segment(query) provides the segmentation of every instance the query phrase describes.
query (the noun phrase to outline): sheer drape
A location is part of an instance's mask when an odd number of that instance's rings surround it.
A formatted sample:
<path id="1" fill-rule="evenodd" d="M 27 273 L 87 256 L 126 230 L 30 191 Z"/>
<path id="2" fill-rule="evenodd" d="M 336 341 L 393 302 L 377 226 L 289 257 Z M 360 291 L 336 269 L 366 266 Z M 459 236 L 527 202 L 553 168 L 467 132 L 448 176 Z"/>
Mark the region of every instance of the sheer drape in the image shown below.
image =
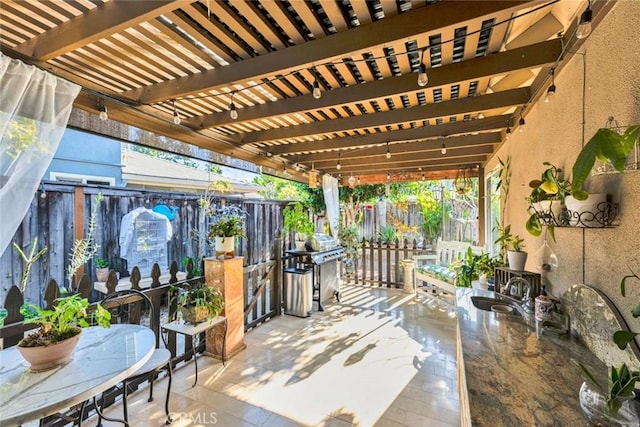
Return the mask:
<path id="1" fill-rule="evenodd" d="M 328 221 L 330 226 L 331 234 L 336 239 L 338 235 L 339 219 L 339 196 L 338 183 L 337 179 L 329 175 L 325 174 L 323 177 L 323 193 L 326 206 L 326 212 Z"/>
<path id="2" fill-rule="evenodd" d="M 0 54 L 0 224 L 0 255 L 4 252 L 28 210 L 44 173 L 48 167 L 55 152 L 67 124 L 74 100 L 80 90 L 79 86 L 54 76 L 46 72 Z"/>

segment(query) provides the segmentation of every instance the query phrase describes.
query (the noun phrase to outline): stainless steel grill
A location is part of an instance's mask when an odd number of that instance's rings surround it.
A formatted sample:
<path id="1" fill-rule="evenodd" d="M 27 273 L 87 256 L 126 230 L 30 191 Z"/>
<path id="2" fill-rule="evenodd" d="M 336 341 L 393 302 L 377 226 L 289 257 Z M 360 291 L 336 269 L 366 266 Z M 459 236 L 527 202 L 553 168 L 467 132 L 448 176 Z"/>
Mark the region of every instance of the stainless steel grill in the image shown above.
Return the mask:
<path id="1" fill-rule="evenodd" d="M 323 243 L 319 246 L 324 248 L 323 250 L 313 251 L 286 251 L 291 256 L 297 267 L 311 267 L 313 270 L 313 282 L 314 294 L 313 301 L 318 303 L 318 311 L 324 311 L 322 304 L 334 297 L 339 301 L 340 281 L 338 263 L 344 256 L 345 251 L 341 246 L 337 246 L 337 240 L 333 239 L 329 236 L 319 234 L 315 234 L 310 247 L 314 247 L 313 240 Z"/>

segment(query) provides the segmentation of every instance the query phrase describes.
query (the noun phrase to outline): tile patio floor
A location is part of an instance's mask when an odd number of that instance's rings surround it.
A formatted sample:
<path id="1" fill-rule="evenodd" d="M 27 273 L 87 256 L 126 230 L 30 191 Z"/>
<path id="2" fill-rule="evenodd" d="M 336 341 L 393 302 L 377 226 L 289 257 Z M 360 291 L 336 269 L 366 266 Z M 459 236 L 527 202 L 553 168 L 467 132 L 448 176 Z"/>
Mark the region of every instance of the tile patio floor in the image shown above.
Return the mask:
<path id="1" fill-rule="evenodd" d="M 306 320 L 288 315 L 275 318 L 247 333 L 245 337 L 247 349 L 232 358 L 224 369 L 219 360 L 206 357 L 199 359 L 200 374 L 197 386 L 192 388 L 194 373 L 192 361 L 175 369 L 170 405 L 174 420 L 173 427 L 214 425 L 221 426 L 263 426 L 268 427 L 291 426 L 459 426 L 459 409 L 456 366 L 456 323 L 448 306 L 421 295 L 416 303 L 412 295 L 403 294 L 400 290 L 343 285 L 341 302 L 325 305 L 326 312 L 315 312 Z M 159 426 L 164 424 L 163 406 L 167 380 L 160 379 L 154 388 L 155 402 L 147 403 L 147 389 L 141 390 L 130 396 L 129 408 L 131 427 Z M 116 416 L 122 414 L 120 404 L 106 412 Z M 90 419 L 87 425 L 95 425 L 95 419 Z M 119 425 L 104 422 L 104 426 Z"/>

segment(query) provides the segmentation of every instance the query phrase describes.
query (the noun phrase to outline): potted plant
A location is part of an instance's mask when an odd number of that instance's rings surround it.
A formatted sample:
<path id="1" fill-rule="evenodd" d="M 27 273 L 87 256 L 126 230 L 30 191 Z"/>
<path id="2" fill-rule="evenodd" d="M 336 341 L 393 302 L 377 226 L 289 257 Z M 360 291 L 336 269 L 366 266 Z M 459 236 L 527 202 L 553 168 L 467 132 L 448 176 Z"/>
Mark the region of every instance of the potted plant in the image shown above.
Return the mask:
<path id="1" fill-rule="evenodd" d="M 308 214 L 304 210 L 303 205 L 299 202 L 291 202 L 283 211 L 283 236 L 290 232 L 295 232 L 296 250 L 301 251 L 305 251 L 306 239 L 312 237 L 315 229 L 313 222 L 309 218 Z"/>
<path id="2" fill-rule="evenodd" d="M 246 212 L 238 207 L 230 206 L 226 206 L 217 210 L 211 219 L 208 237 L 214 240 L 215 244 L 215 256 L 223 255 L 224 258 L 235 256 L 235 237 L 244 237 L 244 232 Z"/>
<path id="3" fill-rule="evenodd" d="M 377 235 L 378 242 L 382 245 L 390 245 L 395 244 L 398 235 L 397 231 L 393 226 L 389 225 L 385 225 L 378 230 Z"/>
<path id="4" fill-rule="evenodd" d="M 498 237 L 495 241 L 495 243 L 500 245 L 501 249 L 501 253 L 503 257 L 506 255 L 510 269 L 516 271 L 524 271 L 527 258 L 527 252 L 523 251 L 524 245 L 524 240 L 519 235 L 511 234 L 511 226 L 510 224 L 503 227 L 498 227 Z"/>
<path id="5" fill-rule="evenodd" d="M 482 285 L 487 285 L 487 278 L 492 276 L 496 266 L 501 265 L 499 257 L 492 257 L 487 253 L 483 253 L 479 255 L 474 255 L 471 248 L 469 247 L 464 257 L 457 260 L 450 266 L 455 273 L 455 285 L 461 287 L 471 287 L 474 280 L 480 280 Z"/>
<path id="6" fill-rule="evenodd" d="M 94 262 L 95 266 L 96 277 L 99 282 L 106 282 L 108 278 L 109 274 L 109 263 L 107 259 L 97 257 Z"/>
<path id="7" fill-rule="evenodd" d="M 630 152 L 633 148 L 640 133 L 640 125 L 627 127 L 622 134 L 613 129 L 605 128 L 600 128 L 582 149 L 577 157 L 572 169 L 572 195 L 568 197 L 566 203 L 569 214 L 569 225 L 576 226 L 594 226 L 603 225 L 595 219 L 600 217 L 595 213 L 602 212 L 607 197 L 605 193 L 590 194 L 582 188 L 595 162 L 596 158 L 605 163 L 611 165 L 619 172 L 623 172 Z"/>
<path id="8" fill-rule="evenodd" d="M 189 287 L 181 290 L 178 296 L 177 303 L 180 311 L 185 322 L 196 324 L 219 315 L 224 307 L 224 301 L 223 296 L 220 290 L 214 287 L 207 286 L 206 283 L 199 282 Z"/>
<path id="9" fill-rule="evenodd" d="M 527 198 L 529 205 L 528 209 L 529 217 L 526 223 L 526 228 L 529 233 L 537 237 L 541 235 L 542 231 L 542 225 L 547 225 L 549 232 L 555 242 L 554 226 L 561 223 L 562 207 L 565 203 L 566 198 L 571 194 L 571 183 L 562 177 L 562 169 L 548 162 L 542 163 L 547 167 L 541 175 L 541 179 L 531 180 L 528 185 L 532 189 L 530 194 Z"/>
<path id="10" fill-rule="evenodd" d="M 50 310 L 44 310 L 30 302 L 25 309 L 35 312 L 35 317 L 26 319 L 24 323 L 36 323 L 40 325 L 38 329 L 21 340 L 18 344 L 18 349 L 22 355 L 30 364 L 32 370 L 37 371 L 49 369 L 69 360 L 78 341 L 81 328 L 89 326 L 89 319 L 94 324 L 105 327 L 110 327 L 111 314 L 97 303 L 94 311 L 90 313 L 88 309 L 89 301 L 78 294 L 66 297 L 59 298 L 56 305 Z"/>

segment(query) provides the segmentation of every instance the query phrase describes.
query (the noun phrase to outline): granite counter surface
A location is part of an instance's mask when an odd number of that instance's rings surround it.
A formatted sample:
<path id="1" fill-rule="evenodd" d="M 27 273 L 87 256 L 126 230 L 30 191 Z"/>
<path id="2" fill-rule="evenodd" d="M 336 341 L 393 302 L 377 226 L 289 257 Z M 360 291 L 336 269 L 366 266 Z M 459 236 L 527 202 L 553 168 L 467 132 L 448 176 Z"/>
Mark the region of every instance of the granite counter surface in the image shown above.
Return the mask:
<path id="1" fill-rule="evenodd" d="M 464 365 L 470 415 L 473 426 L 584 426 L 588 425 L 580 407 L 578 392 L 583 381 L 579 368 L 572 362 L 572 358 L 587 366 L 594 372 L 606 372 L 606 367 L 576 338 L 547 331 L 542 333 L 532 316 L 519 321 L 513 317 L 478 309 L 472 304 L 471 295 L 494 296 L 493 292 L 476 289 L 458 288 L 456 293 L 461 351 Z"/>

